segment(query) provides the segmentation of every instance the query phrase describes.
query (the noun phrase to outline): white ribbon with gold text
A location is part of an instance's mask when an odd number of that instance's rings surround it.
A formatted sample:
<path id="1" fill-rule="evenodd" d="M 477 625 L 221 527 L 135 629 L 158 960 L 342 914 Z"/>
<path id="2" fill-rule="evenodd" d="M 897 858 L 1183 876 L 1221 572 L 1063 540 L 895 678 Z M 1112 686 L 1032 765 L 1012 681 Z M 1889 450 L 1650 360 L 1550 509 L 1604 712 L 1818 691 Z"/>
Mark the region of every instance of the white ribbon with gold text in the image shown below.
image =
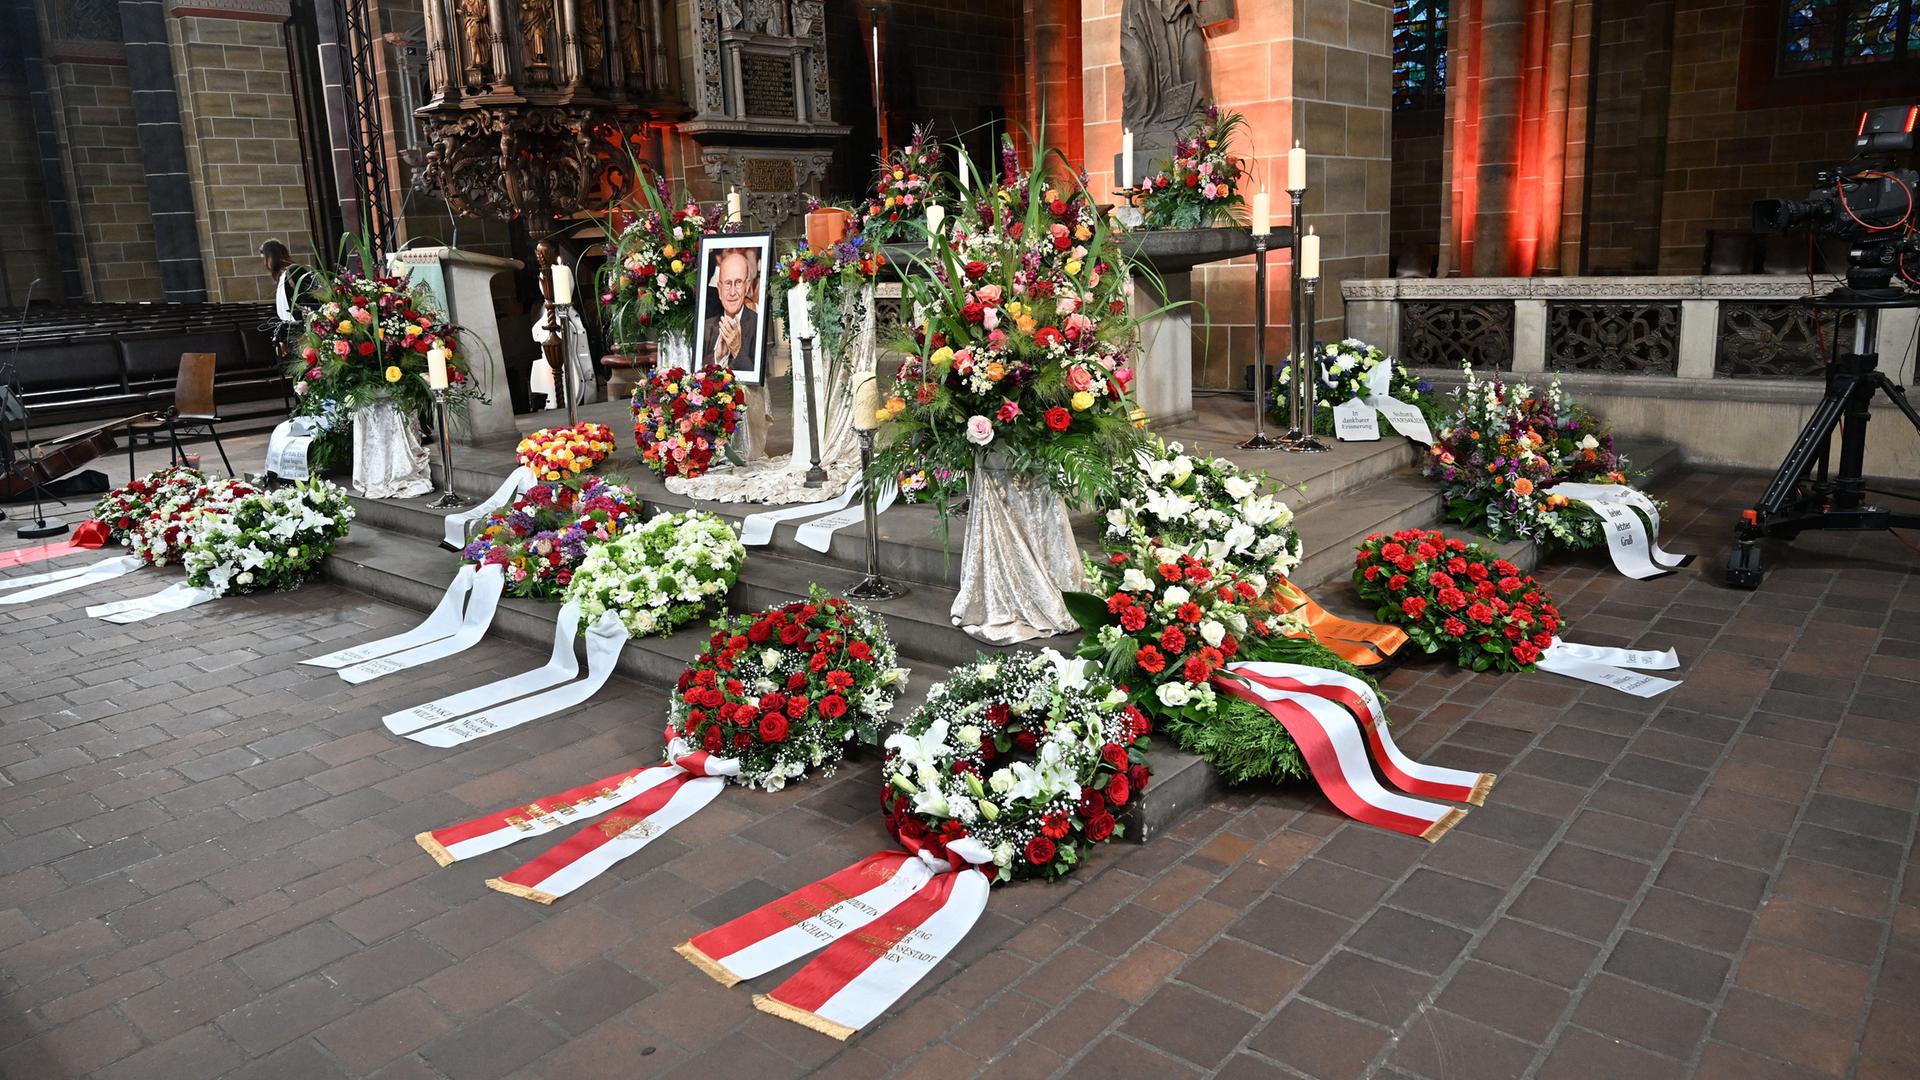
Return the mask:
<path id="1" fill-rule="evenodd" d="M 1676 555 L 1661 548 L 1658 542 L 1660 519 L 1657 505 L 1645 494 L 1627 485 L 1563 483 L 1545 490 L 1590 507 L 1602 520 L 1610 555 L 1615 566 L 1623 575 L 1639 580 L 1655 578 L 1679 569 L 1692 561 L 1692 555 Z"/>

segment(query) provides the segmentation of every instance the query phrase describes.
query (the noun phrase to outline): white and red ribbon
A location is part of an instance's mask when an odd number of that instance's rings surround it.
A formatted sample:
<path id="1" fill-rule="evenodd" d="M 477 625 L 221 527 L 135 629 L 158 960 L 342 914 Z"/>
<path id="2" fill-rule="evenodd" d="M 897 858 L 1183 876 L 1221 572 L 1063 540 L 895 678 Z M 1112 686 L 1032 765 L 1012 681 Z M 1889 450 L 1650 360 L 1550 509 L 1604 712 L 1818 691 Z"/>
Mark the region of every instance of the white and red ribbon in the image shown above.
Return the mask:
<path id="1" fill-rule="evenodd" d="M 938 964 L 966 935 L 985 908 L 990 888 L 990 854 L 970 837 L 947 844 L 944 858 L 925 850 L 881 852 L 677 946 L 677 952 L 725 986 L 760 975 L 821 949 L 820 955 L 768 994 L 755 995 L 756 1008 L 843 1040 L 878 1017 Z"/>
<path id="2" fill-rule="evenodd" d="M 532 861 L 486 884 L 492 889 L 549 905 L 638 851 L 710 802 L 724 786 L 724 777 L 738 773 L 738 761 L 685 750 L 683 744 L 675 744 L 676 755 L 670 764 L 627 771 L 447 828 L 416 835 L 416 840 L 442 867 L 606 813 L 606 819 L 582 830 Z"/>
<path id="3" fill-rule="evenodd" d="M 1212 681 L 1216 689 L 1262 708 L 1282 724 L 1299 747 L 1315 781 L 1336 807 L 1357 821 L 1437 841 L 1467 813 L 1464 809 L 1391 792 L 1374 776 L 1370 761 L 1402 792 L 1482 805 L 1496 776 L 1427 765 L 1410 760 L 1392 741 L 1378 698 L 1365 683 L 1336 672 L 1300 665 L 1260 662 L 1229 664 Z"/>

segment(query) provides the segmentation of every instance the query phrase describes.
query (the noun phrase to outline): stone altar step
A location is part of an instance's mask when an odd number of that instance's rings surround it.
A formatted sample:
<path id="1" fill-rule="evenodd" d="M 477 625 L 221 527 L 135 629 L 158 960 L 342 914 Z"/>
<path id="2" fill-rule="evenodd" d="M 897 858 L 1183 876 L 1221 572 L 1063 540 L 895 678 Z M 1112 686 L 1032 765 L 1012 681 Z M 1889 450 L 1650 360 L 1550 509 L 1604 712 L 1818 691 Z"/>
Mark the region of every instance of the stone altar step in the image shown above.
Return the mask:
<path id="1" fill-rule="evenodd" d="M 386 529 L 362 517 L 322 566 L 324 576 L 337 583 L 425 613 L 439 601 L 458 566 L 456 557 L 437 546 L 438 532 L 425 536 Z M 885 616 L 904 665 L 914 670 L 907 691 L 895 705 L 893 717 L 902 719 L 924 702 L 928 688 L 947 670 L 984 652 L 1007 651 L 979 644 L 946 621 L 953 592 L 934 586 L 915 586 L 905 597 L 869 605 Z M 1149 758 L 1155 779 L 1128 834 L 1141 840 L 1171 829 L 1187 813 L 1224 789 L 1213 769 L 1198 758 L 1167 745 L 1155 745 Z M 830 565 L 796 563 L 776 555 L 756 554 L 748 559 L 739 582 L 727 598 L 730 611 L 752 611 L 806 596 L 810 581 L 838 594 L 858 580 L 861 575 Z M 705 619 L 666 636 L 629 639 L 616 666 L 617 672 L 665 691 L 702 649 L 710 632 Z M 490 633 L 543 653 L 551 646 L 558 605 L 554 603 L 503 597 Z M 1078 635 L 1030 643 L 1026 647 L 1052 646 L 1070 652 Z M 653 728 L 665 722 L 663 717 L 635 717 L 644 727 Z M 361 507 L 372 509 L 379 501 L 366 501 Z"/>

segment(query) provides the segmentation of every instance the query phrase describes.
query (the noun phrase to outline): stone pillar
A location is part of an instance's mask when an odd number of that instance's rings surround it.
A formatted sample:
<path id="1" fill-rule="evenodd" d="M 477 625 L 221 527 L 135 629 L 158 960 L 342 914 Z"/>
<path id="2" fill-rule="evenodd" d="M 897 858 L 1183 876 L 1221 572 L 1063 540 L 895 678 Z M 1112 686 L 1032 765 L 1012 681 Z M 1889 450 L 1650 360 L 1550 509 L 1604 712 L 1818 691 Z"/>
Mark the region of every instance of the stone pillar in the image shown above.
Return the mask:
<path id="1" fill-rule="evenodd" d="M 1047 143 L 1062 150 L 1069 161 L 1082 162 L 1086 160 L 1081 36 L 1082 0 L 1022 0 L 1026 77 L 1025 121 L 1030 131 L 1044 134 Z"/>
<path id="2" fill-rule="evenodd" d="M 160 276 L 167 301 L 200 303 L 207 299 L 206 279 L 201 261 L 192 190 L 189 177 L 165 17 L 161 0 L 119 0 L 134 118 L 146 180 L 146 191 Z"/>

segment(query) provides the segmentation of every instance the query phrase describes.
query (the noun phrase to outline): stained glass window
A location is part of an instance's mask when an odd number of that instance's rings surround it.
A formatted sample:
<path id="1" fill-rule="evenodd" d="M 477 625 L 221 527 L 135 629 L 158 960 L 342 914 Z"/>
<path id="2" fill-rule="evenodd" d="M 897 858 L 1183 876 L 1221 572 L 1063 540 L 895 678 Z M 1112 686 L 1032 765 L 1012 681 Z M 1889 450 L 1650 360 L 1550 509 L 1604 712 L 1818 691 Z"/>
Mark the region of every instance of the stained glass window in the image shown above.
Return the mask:
<path id="1" fill-rule="evenodd" d="M 1415 109 L 1437 104 L 1444 92 L 1446 73 L 1446 28 L 1447 0 L 1397 0 L 1394 7 L 1393 44 L 1394 106 L 1396 110 Z"/>
<path id="2" fill-rule="evenodd" d="M 1782 74 L 1799 74 L 1906 61 L 1920 55 L 1920 25 L 1916 25 L 1915 0 L 1790 0 L 1783 4 L 1783 27 L 1779 69 Z"/>

